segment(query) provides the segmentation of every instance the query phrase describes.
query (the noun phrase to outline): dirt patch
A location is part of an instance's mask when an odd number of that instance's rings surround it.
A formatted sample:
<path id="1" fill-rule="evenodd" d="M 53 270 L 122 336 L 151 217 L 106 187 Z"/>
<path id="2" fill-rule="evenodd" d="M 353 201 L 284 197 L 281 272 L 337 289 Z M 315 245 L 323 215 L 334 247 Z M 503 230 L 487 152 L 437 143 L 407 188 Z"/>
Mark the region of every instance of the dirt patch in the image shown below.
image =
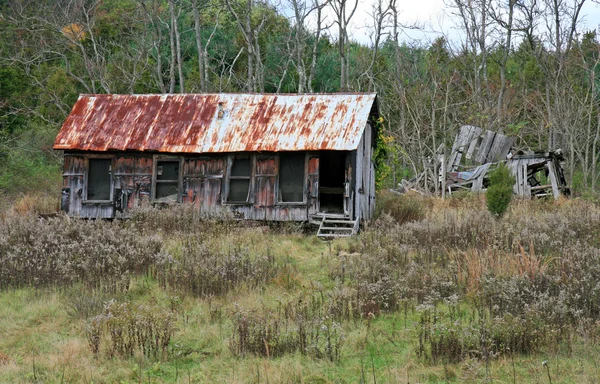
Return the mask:
<path id="1" fill-rule="evenodd" d="M 9 356 L 6 355 L 1 352 L 0 353 L 0 366 L 3 365 L 7 365 L 12 361 Z"/>

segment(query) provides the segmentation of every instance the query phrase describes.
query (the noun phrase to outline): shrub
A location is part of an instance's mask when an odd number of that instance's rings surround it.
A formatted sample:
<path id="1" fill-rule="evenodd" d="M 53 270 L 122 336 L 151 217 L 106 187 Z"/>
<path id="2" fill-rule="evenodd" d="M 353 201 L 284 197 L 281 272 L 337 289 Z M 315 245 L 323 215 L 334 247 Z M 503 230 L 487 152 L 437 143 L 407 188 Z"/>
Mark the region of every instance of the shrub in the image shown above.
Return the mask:
<path id="1" fill-rule="evenodd" d="M 128 290 L 131 277 L 135 274 L 147 272 L 154 260 L 161 252 L 162 240 L 156 236 L 141 236 L 136 232 L 127 230 L 118 222 L 72 220 L 64 216 L 46 220 L 39 219 L 33 216 L 11 216 L 0 224 L 0 288 L 29 286 L 36 287 L 70 285 L 80 281 L 85 287 L 110 292 L 123 292 Z"/>
<path id="2" fill-rule="evenodd" d="M 210 212 L 201 212 L 197 206 L 190 204 L 177 204 L 166 206 L 143 206 L 133 210 L 131 220 L 136 229 L 141 232 L 153 233 L 172 234 L 176 233 L 217 234 L 228 233 L 230 228 L 235 225 L 232 214 L 225 208 L 220 209 L 216 208 Z"/>
<path id="3" fill-rule="evenodd" d="M 503 215 L 507 209 L 512 199 L 513 193 L 513 186 L 515 182 L 514 176 L 512 175 L 510 170 L 504 163 L 500 163 L 500 165 L 493 171 L 489 175 L 490 186 L 488 187 L 486 197 L 488 210 L 493 214 L 499 217 Z"/>
<path id="4" fill-rule="evenodd" d="M 172 310 L 161 307 L 155 301 L 148 304 L 134 304 L 128 301 L 120 303 L 109 301 L 105 307 L 105 313 L 88 319 L 86 326 L 86 335 L 90 348 L 97 357 L 104 346 L 107 355 L 112 356 L 119 355 L 125 357 L 133 356 L 138 351 L 147 357 L 164 357 L 171 338 L 175 331 L 175 325 L 176 315 Z"/>
<path id="5" fill-rule="evenodd" d="M 188 236 L 181 240 L 182 245 L 178 253 L 173 256 L 165 253 L 159 258 L 155 272 L 155 276 L 163 288 L 203 297 L 214 295 L 223 295 L 235 288 L 244 285 L 250 288 L 254 288 L 273 279 L 279 270 L 274 258 L 271 254 L 261 255 L 252 255 L 248 249 L 235 244 L 227 251 L 212 248 L 205 240 L 194 235 Z"/>
<path id="6" fill-rule="evenodd" d="M 92 290 L 91 292 L 85 289 L 72 289 L 65 292 L 64 302 L 67 308 L 67 314 L 73 318 L 82 319 L 87 319 L 100 314 L 104 311 L 105 304 L 113 299 L 113 295 L 109 295 L 101 291 Z"/>
<path id="7" fill-rule="evenodd" d="M 418 337 L 418 342 L 416 350 L 418 356 L 431 364 L 446 363 L 456 363 L 468 358 L 478 358 L 486 360 L 500 355 L 521 354 L 530 354 L 540 351 L 542 347 L 550 345 L 552 340 L 553 328 L 546 324 L 541 313 L 529 313 L 523 316 L 514 316 L 507 314 L 496 317 L 488 318 L 484 311 L 472 313 L 463 318 L 453 320 L 441 309 L 429 304 L 419 307 L 420 317 Z"/>
<path id="8" fill-rule="evenodd" d="M 242 356 L 250 353 L 258 356 L 269 357 L 275 357 L 298 352 L 311 357 L 319 359 L 325 358 L 333 362 L 338 362 L 340 358 L 340 353 L 343 337 L 341 326 L 330 317 L 323 314 L 323 301 L 302 300 L 305 296 L 297 300 L 293 300 L 276 311 L 265 309 L 261 311 L 249 311 L 236 308 L 233 313 L 233 334 L 229 344 L 231 352 L 235 355 Z"/>

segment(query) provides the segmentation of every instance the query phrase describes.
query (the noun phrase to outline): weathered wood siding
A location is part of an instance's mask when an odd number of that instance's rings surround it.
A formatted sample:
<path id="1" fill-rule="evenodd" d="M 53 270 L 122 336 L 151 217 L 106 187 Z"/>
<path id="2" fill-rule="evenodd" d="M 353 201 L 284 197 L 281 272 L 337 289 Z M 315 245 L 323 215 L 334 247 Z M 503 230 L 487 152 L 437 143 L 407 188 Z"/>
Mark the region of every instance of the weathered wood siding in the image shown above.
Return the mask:
<path id="1" fill-rule="evenodd" d="M 61 205 L 62 210 L 72 216 L 76 217 L 80 216 L 82 205 L 84 185 L 84 176 L 86 169 L 85 161 L 84 157 L 64 155 L 63 182 Z"/>
<path id="2" fill-rule="evenodd" d="M 180 159 L 182 164 L 181 185 L 178 201 L 196 206 L 200 211 L 209 212 L 227 207 L 236 216 L 243 219 L 281 221 L 306 221 L 319 211 L 319 152 L 306 153 L 304 201 L 296 203 L 279 203 L 278 168 L 278 153 L 264 153 L 254 154 L 249 201 L 243 204 L 235 204 L 225 203 L 228 184 L 227 178 L 228 154 L 207 156 L 168 156 L 169 159 Z M 128 217 L 133 209 L 152 203 L 152 185 L 156 177 L 155 162 L 166 157 L 162 155 L 134 154 L 108 154 L 66 153 L 64 159 L 62 209 L 72 217 L 99 218 Z M 89 158 L 107 158 L 111 160 L 111 191 L 112 201 L 85 202 L 88 165 Z"/>
<path id="3" fill-rule="evenodd" d="M 117 156 L 114 160 L 113 174 L 115 191 L 115 205 L 117 209 L 117 216 L 123 215 L 126 216 L 131 209 L 139 207 L 150 202 L 150 198 L 153 168 L 153 158 L 150 156 Z"/>
<path id="4" fill-rule="evenodd" d="M 193 204 L 202 211 L 209 212 L 213 210 L 220 205 L 221 197 L 221 191 L 225 162 L 225 157 L 208 157 L 206 158 L 185 158 L 184 162 L 183 177 L 183 183 L 182 202 Z"/>
<path id="5" fill-rule="evenodd" d="M 354 210 L 355 214 L 354 218 L 360 220 L 370 220 L 373 215 L 375 207 L 375 176 L 374 163 L 372 159 L 373 151 L 373 130 L 368 123 L 356 153 L 356 159 L 355 208 Z"/>

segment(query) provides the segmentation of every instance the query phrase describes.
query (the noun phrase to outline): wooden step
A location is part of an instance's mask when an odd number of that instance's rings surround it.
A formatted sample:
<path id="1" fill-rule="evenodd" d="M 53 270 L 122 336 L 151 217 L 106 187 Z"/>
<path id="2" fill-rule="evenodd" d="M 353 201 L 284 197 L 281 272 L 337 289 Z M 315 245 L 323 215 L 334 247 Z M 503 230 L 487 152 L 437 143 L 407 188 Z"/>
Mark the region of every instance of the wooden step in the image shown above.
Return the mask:
<path id="1" fill-rule="evenodd" d="M 355 229 L 352 227 L 322 227 L 319 229 L 324 230 L 330 230 L 337 231 L 335 230 L 346 231 L 352 231 Z"/>
<path id="2" fill-rule="evenodd" d="M 355 224 L 355 221 L 351 220 L 340 220 L 324 219 L 323 222 L 328 223 L 346 224 L 353 225 Z"/>
<path id="3" fill-rule="evenodd" d="M 348 237 L 352 236 L 357 233 L 358 229 L 358 222 L 354 220 L 341 218 L 337 217 L 333 218 L 328 217 L 325 214 L 321 221 L 317 235 L 319 238 L 326 239 L 342 237 Z"/>

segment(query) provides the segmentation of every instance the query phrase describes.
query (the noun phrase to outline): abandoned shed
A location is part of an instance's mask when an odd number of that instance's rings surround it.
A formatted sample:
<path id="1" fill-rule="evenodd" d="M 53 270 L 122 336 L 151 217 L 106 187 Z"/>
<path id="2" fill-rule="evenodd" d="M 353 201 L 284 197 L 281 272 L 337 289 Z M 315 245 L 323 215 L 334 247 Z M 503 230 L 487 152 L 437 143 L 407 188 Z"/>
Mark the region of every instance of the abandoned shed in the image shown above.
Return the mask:
<path id="1" fill-rule="evenodd" d="M 86 218 L 126 217 L 132 209 L 145 203 L 192 203 L 204 212 L 220 206 L 226 207 L 240 218 L 259 220 L 290 221 L 322 221 L 323 217 L 356 223 L 361 219 L 371 219 L 375 201 L 375 178 L 372 157 L 375 131 L 372 123 L 378 116 L 376 93 L 358 94 L 318 94 L 296 95 L 244 94 L 116 95 L 81 95 L 60 130 L 54 144 L 54 150 L 64 150 L 62 209 L 71 216 Z"/>

